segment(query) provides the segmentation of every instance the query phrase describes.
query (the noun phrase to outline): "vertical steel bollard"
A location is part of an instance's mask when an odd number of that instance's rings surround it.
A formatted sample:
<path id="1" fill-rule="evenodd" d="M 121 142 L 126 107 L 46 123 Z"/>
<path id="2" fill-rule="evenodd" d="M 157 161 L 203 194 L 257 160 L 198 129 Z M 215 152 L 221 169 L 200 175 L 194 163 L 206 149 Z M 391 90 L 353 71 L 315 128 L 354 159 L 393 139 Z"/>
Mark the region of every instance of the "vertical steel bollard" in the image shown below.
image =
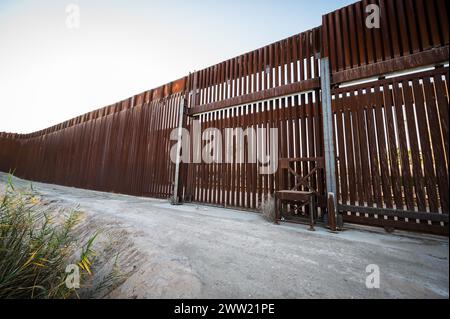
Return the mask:
<path id="1" fill-rule="evenodd" d="M 173 197 L 172 204 L 177 205 L 181 203 L 179 195 L 180 172 L 181 158 L 182 137 L 183 127 L 183 118 L 184 114 L 185 100 L 183 96 L 181 98 L 179 109 L 178 131 L 177 138 L 177 153 L 176 157 L 174 183 Z"/>
<path id="2" fill-rule="evenodd" d="M 337 205 L 336 200 L 336 190 L 335 157 L 335 149 L 334 142 L 335 144 L 333 125 L 333 117 L 331 105 L 331 75 L 330 71 L 329 58 L 323 57 L 320 61 L 321 94 L 322 100 L 323 126 L 325 157 L 326 182 L 328 197 L 330 200 L 330 192 L 332 195 L 333 206 L 328 202 L 328 219 L 330 227 L 331 228 L 335 227 L 336 215 L 336 209 Z M 331 227 L 330 222 L 335 224 Z"/>

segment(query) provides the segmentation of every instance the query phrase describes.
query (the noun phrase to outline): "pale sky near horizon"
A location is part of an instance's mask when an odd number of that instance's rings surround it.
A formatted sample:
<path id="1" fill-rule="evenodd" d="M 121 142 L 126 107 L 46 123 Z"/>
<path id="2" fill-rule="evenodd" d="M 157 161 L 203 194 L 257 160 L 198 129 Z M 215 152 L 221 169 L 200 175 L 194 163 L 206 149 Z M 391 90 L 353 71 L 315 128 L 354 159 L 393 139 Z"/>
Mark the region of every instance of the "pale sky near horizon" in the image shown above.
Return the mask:
<path id="1" fill-rule="evenodd" d="M 277 1 L 273 0 L 232 0 L 210 1 L 203 0 L 141 1 L 98 1 L 76 0 L 62 1 L 0 0 L 0 131 L 7 132 L 27 133 L 36 131 L 180 78 L 192 72 L 320 25 L 322 15 L 351 3 L 356 0 Z M 66 7 L 74 3 L 80 10 L 79 28 L 68 28 Z"/>

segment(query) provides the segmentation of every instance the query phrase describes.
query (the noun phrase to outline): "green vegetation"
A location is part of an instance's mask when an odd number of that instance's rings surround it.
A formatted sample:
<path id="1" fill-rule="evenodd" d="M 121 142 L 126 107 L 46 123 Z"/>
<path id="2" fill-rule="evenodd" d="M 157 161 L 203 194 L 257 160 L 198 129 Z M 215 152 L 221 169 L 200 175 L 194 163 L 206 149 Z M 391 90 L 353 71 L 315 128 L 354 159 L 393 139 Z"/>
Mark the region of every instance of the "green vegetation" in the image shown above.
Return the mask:
<path id="1" fill-rule="evenodd" d="M 78 224 L 80 213 L 76 211 L 62 211 L 56 214 L 42 204 L 32 188 L 25 190 L 14 189 L 11 175 L 9 175 L 6 188 L 0 196 L 0 298 L 80 298 L 79 291 L 88 291 L 87 296 L 84 295 L 80 297 L 91 297 L 90 293 L 98 296 L 99 291 L 108 291 L 116 282 L 122 278 L 117 265 L 117 256 L 111 272 L 101 280 L 96 287 L 89 287 L 88 282 L 93 282 L 93 266 L 96 260 L 96 253 L 92 247 L 98 233 L 91 236 L 87 243 L 81 244 L 74 234 L 74 228 Z M 66 267 L 70 264 L 78 265 L 80 289 L 68 288 L 65 280 L 70 273 L 66 273 Z M 77 250 L 81 250 L 77 256 Z"/>

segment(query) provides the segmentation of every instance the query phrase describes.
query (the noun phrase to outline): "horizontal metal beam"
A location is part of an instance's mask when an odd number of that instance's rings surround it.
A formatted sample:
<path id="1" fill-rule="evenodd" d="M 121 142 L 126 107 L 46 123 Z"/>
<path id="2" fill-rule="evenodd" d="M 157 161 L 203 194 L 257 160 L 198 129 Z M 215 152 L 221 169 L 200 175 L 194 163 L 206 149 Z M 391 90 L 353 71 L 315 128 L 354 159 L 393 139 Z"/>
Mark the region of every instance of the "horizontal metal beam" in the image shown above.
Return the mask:
<path id="1" fill-rule="evenodd" d="M 280 97 L 283 96 L 312 90 L 320 88 L 320 78 L 315 78 L 307 80 L 273 88 L 266 90 L 236 97 L 208 104 L 197 106 L 189 109 L 188 114 L 191 116 L 198 114 L 217 110 L 240 105 L 250 104 L 257 101 Z"/>
<path id="2" fill-rule="evenodd" d="M 392 219 L 369 218 L 362 216 L 351 215 L 343 214 L 343 220 L 347 223 L 357 224 L 364 225 L 387 228 L 410 231 L 426 233 L 433 234 L 441 236 L 448 236 L 449 230 L 448 224 L 443 226 L 434 224 L 430 225 L 427 223 L 405 222 L 400 221 L 396 221 Z"/>
<path id="3" fill-rule="evenodd" d="M 344 205 L 338 204 L 338 209 L 340 212 L 344 212 L 348 211 L 353 212 L 365 214 L 369 214 L 374 215 L 374 214 L 392 217 L 406 218 L 411 219 L 428 220 L 436 222 L 444 222 L 448 223 L 449 219 L 449 215 L 445 214 L 426 212 L 419 212 L 403 210 L 396 209 L 382 208 L 368 207 L 362 206 Z"/>
<path id="4" fill-rule="evenodd" d="M 449 60 L 449 46 L 447 46 L 413 54 L 363 66 L 343 71 L 337 72 L 332 74 L 332 84 L 338 84 L 346 82 L 354 81 L 395 72 L 446 62 Z"/>
<path id="5" fill-rule="evenodd" d="M 422 79 L 426 77 L 433 77 L 437 75 L 445 75 L 448 71 L 448 67 L 442 67 L 438 68 L 435 68 L 431 70 L 421 71 L 404 75 L 399 75 L 379 80 L 375 80 L 367 82 L 334 88 L 332 90 L 332 95 L 343 94 L 350 92 L 354 92 L 359 90 L 363 90 L 368 88 L 381 87 L 385 85 L 389 85 L 395 83 L 393 82 L 399 83 L 405 81 L 411 81 L 415 79 Z"/>
<path id="6" fill-rule="evenodd" d="M 324 162 L 324 157 L 309 157 L 311 158 L 303 157 L 305 158 L 300 157 L 298 158 L 283 158 L 279 159 L 282 160 L 290 162 Z"/>

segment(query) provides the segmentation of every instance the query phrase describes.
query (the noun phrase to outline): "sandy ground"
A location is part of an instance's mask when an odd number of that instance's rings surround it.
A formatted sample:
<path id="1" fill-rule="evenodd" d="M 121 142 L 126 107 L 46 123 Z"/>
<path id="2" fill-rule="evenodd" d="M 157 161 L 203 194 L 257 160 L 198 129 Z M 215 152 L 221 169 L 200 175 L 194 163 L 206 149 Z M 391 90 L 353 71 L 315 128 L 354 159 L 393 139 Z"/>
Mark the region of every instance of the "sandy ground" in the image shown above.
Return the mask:
<path id="1" fill-rule="evenodd" d="M 78 206 L 86 215 L 82 226 L 91 231 L 100 228 L 107 231 L 102 241 L 109 245 L 111 259 L 120 251 L 120 262 L 127 270 L 135 269 L 129 278 L 107 297 L 114 298 L 449 298 L 449 261 L 448 238 L 399 232 L 394 234 L 350 229 L 335 235 L 320 227 L 316 232 L 309 232 L 306 226 L 289 224 L 274 225 L 265 221 L 259 214 L 218 208 L 193 205 L 171 206 L 167 201 L 91 191 L 33 182 L 33 188 L 45 202 L 67 208 Z M 379 289 L 366 289 L 366 267 L 369 263 L 379 265 L 381 277 Z M 14 178 L 15 185 L 29 188 L 30 182 Z M 7 175 L 0 172 L 0 184 L 4 184 Z"/>

